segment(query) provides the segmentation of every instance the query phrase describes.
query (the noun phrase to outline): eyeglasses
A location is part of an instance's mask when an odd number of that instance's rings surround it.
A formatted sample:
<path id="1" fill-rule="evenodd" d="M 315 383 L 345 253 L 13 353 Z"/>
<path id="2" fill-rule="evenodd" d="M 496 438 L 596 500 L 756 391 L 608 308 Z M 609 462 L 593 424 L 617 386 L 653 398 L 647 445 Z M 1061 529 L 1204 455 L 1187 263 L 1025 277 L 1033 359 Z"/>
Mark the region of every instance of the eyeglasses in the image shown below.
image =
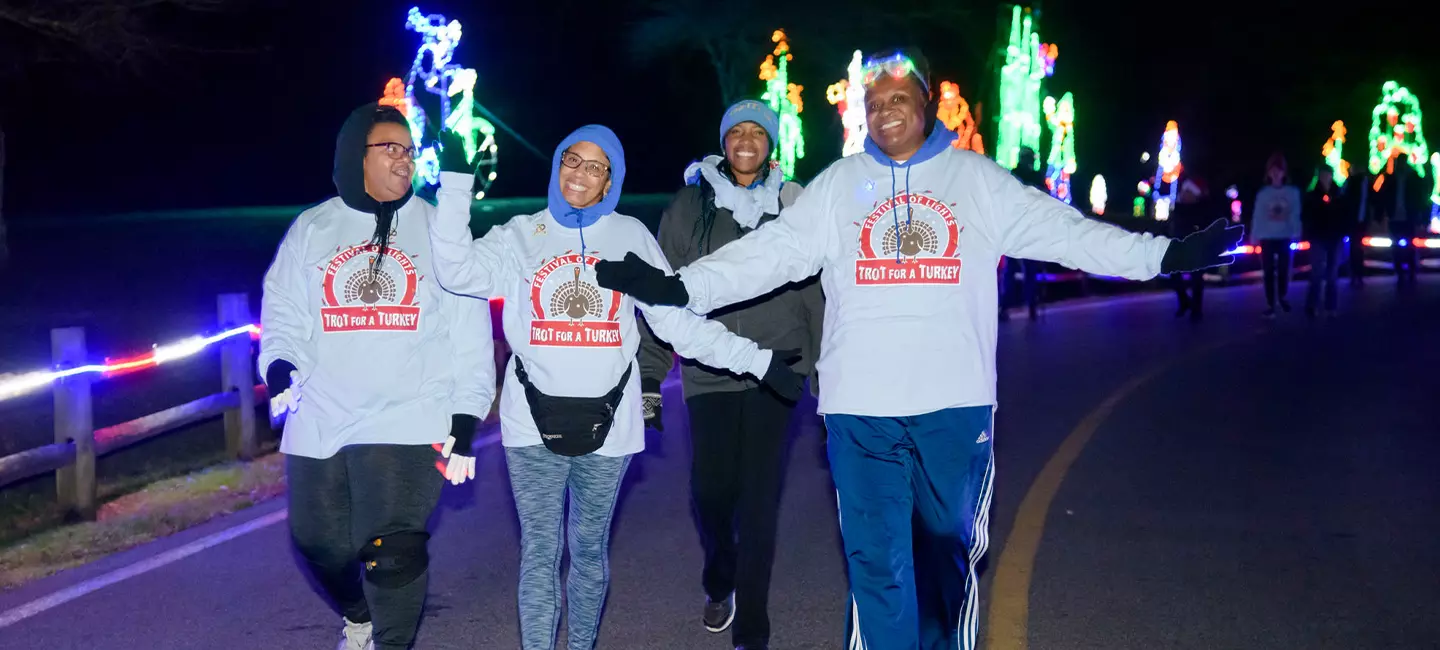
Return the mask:
<path id="1" fill-rule="evenodd" d="M 585 173 L 590 176 L 597 179 L 603 178 L 608 173 L 610 168 L 606 165 L 597 161 L 584 159 L 578 155 L 569 151 L 563 152 L 560 160 L 561 164 L 568 168 L 575 169 L 580 169 Z"/>
<path id="2" fill-rule="evenodd" d="M 897 80 L 902 79 L 908 75 L 914 75 L 924 92 L 929 93 L 928 84 L 917 71 L 917 67 L 913 60 L 901 52 L 894 52 L 893 54 L 869 58 L 864 62 L 862 70 L 862 84 L 867 87 L 874 84 L 883 76 L 887 75 Z"/>
<path id="3" fill-rule="evenodd" d="M 401 159 L 405 158 L 416 159 L 420 156 L 420 151 L 417 147 L 408 146 L 394 142 L 383 142 L 381 143 L 367 144 L 367 148 L 376 148 L 383 147 L 386 155 L 393 159 Z"/>

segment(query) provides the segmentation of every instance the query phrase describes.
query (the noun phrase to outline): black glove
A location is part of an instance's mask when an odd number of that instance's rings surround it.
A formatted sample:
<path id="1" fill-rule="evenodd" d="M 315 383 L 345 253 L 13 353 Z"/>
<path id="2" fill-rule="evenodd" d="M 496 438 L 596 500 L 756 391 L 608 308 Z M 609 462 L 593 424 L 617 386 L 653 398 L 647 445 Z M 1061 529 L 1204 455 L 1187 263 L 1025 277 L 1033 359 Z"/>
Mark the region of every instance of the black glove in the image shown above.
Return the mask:
<path id="1" fill-rule="evenodd" d="M 663 432 L 662 406 L 663 402 L 659 382 L 651 379 L 644 379 L 642 383 L 642 403 L 643 415 L 645 424 Z"/>
<path id="2" fill-rule="evenodd" d="M 653 305 L 685 306 L 689 301 L 689 295 L 679 276 L 667 275 L 661 270 L 650 265 L 631 251 L 621 262 L 603 261 L 596 264 L 596 278 L 599 285 L 607 289 L 627 294 L 642 302 Z"/>
<path id="3" fill-rule="evenodd" d="M 300 396 L 297 389 L 292 391 L 294 379 L 299 375 L 295 366 L 287 360 L 277 359 L 266 368 L 265 383 L 269 398 L 270 424 L 273 431 L 283 431 L 285 421 L 289 414 L 298 410 Z"/>
<path id="4" fill-rule="evenodd" d="M 268 366 L 265 376 L 265 381 L 268 395 L 275 396 L 281 394 L 290 388 L 292 383 L 291 373 L 297 370 L 292 363 L 283 359 L 277 359 Z"/>
<path id="5" fill-rule="evenodd" d="M 1182 239 L 1171 241 L 1162 259 L 1161 273 L 1193 272 L 1212 267 L 1233 264 L 1234 255 L 1225 255 L 1226 251 L 1234 249 L 1244 237 L 1244 229 L 1243 225 L 1228 225 L 1225 219 L 1218 219 L 1205 229 L 1188 235 Z"/>
<path id="6" fill-rule="evenodd" d="M 452 130 L 446 129 L 439 134 L 440 149 L 438 153 L 438 160 L 441 172 L 452 172 L 473 175 L 475 171 L 475 167 L 468 158 L 464 144 L 464 139 L 459 133 Z"/>
<path id="7" fill-rule="evenodd" d="M 446 442 L 438 450 L 447 461 L 444 472 L 445 476 L 454 486 L 475 477 L 475 456 L 472 448 L 478 422 L 477 416 L 465 414 L 453 414 L 450 435 Z"/>
<path id="8" fill-rule="evenodd" d="M 797 373 L 790 366 L 801 359 L 798 348 L 789 350 L 772 350 L 772 358 L 761 382 L 782 399 L 792 404 L 798 401 L 804 389 L 805 377 Z"/>

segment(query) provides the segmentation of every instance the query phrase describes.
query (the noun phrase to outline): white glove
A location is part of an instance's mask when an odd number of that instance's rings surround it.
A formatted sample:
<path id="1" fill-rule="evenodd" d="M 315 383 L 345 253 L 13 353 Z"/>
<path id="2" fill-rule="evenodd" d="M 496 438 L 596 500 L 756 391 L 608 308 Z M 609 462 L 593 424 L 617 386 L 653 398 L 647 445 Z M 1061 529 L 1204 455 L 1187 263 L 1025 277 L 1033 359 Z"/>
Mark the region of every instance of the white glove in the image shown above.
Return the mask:
<path id="1" fill-rule="evenodd" d="M 444 472 L 445 478 L 450 481 L 452 485 L 460 485 L 468 479 L 474 479 L 476 475 L 476 457 L 457 453 L 453 450 L 457 441 L 454 436 L 448 436 L 441 451 L 442 458 L 448 459 Z"/>
<path id="2" fill-rule="evenodd" d="M 289 414 L 297 411 L 301 400 L 301 390 L 302 385 L 299 371 L 290 372 L 291 386 L 278 395 L 271 396 L 269 403 L 271 425 L 274 429 L 279 429 Z"/>

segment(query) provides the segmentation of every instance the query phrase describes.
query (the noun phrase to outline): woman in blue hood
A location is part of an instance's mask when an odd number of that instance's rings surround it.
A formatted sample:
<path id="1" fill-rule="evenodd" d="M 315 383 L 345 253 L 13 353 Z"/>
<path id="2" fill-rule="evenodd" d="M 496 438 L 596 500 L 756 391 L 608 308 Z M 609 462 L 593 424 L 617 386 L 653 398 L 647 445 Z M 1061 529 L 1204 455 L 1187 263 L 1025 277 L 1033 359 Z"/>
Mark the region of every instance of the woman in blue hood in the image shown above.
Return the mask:
<path id="1" fill-rule="evenodd" d="M 633 254 L 668 269 L 658 243 L 640 221 L 615 212 L 625 177 L 625 159 L 619 139 L 606 127 L 591 124 L 567 136 L 555 150 L 546 209 L 536 214 L 516 216 L 476 241 L 468 228 L 468 213 L 438 212 L 430 232 L 437 279 L 448 290 L 466 295 L 504 298 L 503 329 L 514 353 L 506 372 L 500 407 L 502 438 L 522 535 L 519 601 L 523 650 L 552 650 L 561 612 L 560 565 L 567 524 L 571 567 L 565 592 L 569 601 L 568 638 L 570 650 L 588 650 L 594 646 L 609 578 L 608 537 L 620 484 L 631 457 L 644 449 L 640 378 L 635 368 L 639 337 L 634 310 L 640 309 L 656 335 L 670 342 L 678 352 L 712 366 L 760 378 L 783 394 L 797 397 L 803 380 L 783 362 L 789 355 L 773 353 L 683 309 L 637 303 L 624 294 L 600 288 L 594 279 L 594 264 Z M 453 135 L 444 135 L 440 197 L 458 196 L 472 187 L 471 169 Z M 569 519 L 564 518 L 568 493 Z"/>

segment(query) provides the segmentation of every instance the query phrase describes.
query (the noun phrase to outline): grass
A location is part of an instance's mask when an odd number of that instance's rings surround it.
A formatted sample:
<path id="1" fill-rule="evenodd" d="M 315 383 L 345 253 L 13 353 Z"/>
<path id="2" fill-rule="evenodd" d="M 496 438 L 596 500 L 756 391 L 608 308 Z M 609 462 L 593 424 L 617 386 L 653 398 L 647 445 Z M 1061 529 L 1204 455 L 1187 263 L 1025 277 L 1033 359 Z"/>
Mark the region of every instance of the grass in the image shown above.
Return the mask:
<path id="1" fill-rule="evenodd" d="M 63 526 L 40 532 L 0 551 L 0 589 L 8 589 L 183 530 L 284 494 L 285 484 L 283 455 L 274 453 L 248 463 L 227 463 L 186 475 L 159 481 L 104 503 L 99 509 L 97 521 Z"/>

